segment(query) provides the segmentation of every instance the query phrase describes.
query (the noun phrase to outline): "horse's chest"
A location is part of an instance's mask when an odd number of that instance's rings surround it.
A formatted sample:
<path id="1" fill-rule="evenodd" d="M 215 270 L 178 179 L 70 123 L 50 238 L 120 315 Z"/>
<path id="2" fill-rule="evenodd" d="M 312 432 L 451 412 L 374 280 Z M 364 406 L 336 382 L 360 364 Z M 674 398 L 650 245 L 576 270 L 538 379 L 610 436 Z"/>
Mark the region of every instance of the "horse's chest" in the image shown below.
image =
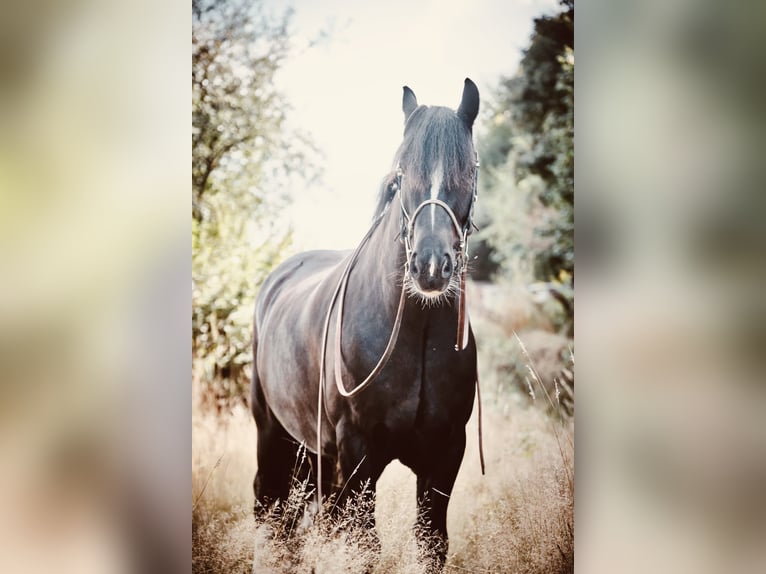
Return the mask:
<path id="1" fill-rule="evenodd" d="M 392 437 L 406 437 L 415 434 L 440 433 L 469 415 L 473 399 L 473 380 L 469 366 L 449 355 L 438 355 L 436 348 L 431 347 L 421 356 L 424 360 L 417 362 L 403 363 L 386 376 L 369 394 L 363 402 L 359 414 Z M 433 357 L 429 357 L 429 350 Z"/>

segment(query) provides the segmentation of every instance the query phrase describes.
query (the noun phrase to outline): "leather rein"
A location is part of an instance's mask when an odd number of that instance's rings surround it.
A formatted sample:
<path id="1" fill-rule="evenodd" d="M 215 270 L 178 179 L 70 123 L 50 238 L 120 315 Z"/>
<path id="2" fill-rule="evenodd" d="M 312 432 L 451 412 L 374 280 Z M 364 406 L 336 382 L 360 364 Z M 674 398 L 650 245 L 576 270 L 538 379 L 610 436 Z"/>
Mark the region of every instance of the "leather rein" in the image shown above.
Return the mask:
<path id="1" fill-rule="evenodd" d="M 402 197 L 402 181 L 404 174 L 398 165 L 396 171 L 396 178 L 392 185 L 394 195 L 398 194 L 402 213 L 402 230 L 400 239 L 405 243 L 405 253 L 404 276 L 394 323 L 385 349 L 372 371 L 354 388 L 347 391 L 343 382 L 345 365 L 342 359 L 342 322 L 346 290 L 351 272 L 359 255 L 388 211 L 393 200 L 392 196 L 349 258 L 333 293 L 324 322 L 322 339 L 317 414 L 317 478 L 318 510 L 321 514 L 322 487 L 321 440 L 322 420 L 328 338 L 333 308 L 339 300 L 334 341 L 334 377 L 339 394 L 347 398 L 355 396 L 370 385 L 385 367 L 396 345 L 406 301 L 406 278 L 412 251 L 411 246 L 416 218 L 427 205 L 439 206 L 446 211 L 460 240 L 457 258 L 460 275 L 457 332 L 455 351 L 463 351 L 468 343 L 469 323 L 466 317 L 465 294 L 467 267 L 467 240 L 475 225 L 473 221 L 474 207 L 478 196 L 477 191 L 478 170 L 480 165 L 477 153 L 470 210 L 466 225 L 462 227 L 451 208 L 443 201 L 436 199 L 428 199 L 419 204 L 411 216 L 406 212 Z M 478 409 L 479 450 L 482 476 L 485 472 L 482 434 L 482 418 L 481 399 L 477 372 L 476 382 Z"/>

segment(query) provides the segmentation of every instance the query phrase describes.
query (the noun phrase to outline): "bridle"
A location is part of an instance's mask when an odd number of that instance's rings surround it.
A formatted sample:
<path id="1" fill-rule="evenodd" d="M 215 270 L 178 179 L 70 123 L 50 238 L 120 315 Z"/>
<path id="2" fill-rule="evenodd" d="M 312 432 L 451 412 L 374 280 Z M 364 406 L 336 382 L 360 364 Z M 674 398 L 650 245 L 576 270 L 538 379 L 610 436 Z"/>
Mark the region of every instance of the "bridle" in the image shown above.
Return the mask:
<path id="1" fill-rule="evenodd" d="M 438 199 L 426 199 L 418 205 L 410 217 L 404 205 L 402 189 L 402 182 L 404 175 L 401 167 L 397 165 L 394 185 L 395 191 L 399 191 L 399 197 L 402 216 L 402 227 L 401 238 L 405 245 L 406 256 L 405 261 L 405 271 L 409 271 L 409 264 L 412 252 L 412 242 L 416 218 L 428 204 L 441 207 L 448 215 L 456 233 L 460 240 L 457 260 L 460 266 L 464 268 L 467 261 L 467 239 L 472 233 L 474 228 L 478 230 L 473 220 L 474 209 L 478 195 L 477 181 L 480 164 L 477 153 L 476 158 L 472 192 L 468 218 L 464 226 L 461 226 L 454 212 L 448 204 Z"/>
<path id="2" fill-rule="evenodd" d="M 412 250 L 412 242 L 416 218 L 427 205 L 439 206 L 446 211 L 460 240 L 458 251 L 456 255 L 457 264 L 456 271 L 460 273 L 457 336 L 455 351 L 462 351 L 467 347 L 469 332 L 465 306 L 465 286 L 467 270 L 467 240 L 475 227 L 473 216 L 478 193 L 478 173 L 480 164 L 477 152 L 476 158 L 470 209 L 465 225 L 461 226 L 453 210 L 444 202 L 438 199 L 427 199 L 420 203 L 410 216 L 404 206 L 402 181 L 405 177 L 401 167 L 397 164 L 395 181 L 391 184 L 393 194 L 349 258 L 331 299 L 325 319 L 322 336 L 317 416 L 317 478 L 318 508 L 321 513 L 322 488 L 321 455 L 321 434 L 328 336 L 333 307 L 338 302 L 334 347 L 334 374 L 337 390 L 341 396 L 348 398 L 358 394 L 374 381 L 386 365 L 395 347 L 401 325 L 406 298 L 406 282 Z M 343 382 L 345 365 L 342 359 L 341 332 L 346 289 L 351 271 L 360 253 L 388 211 L 396 193 L 399 197 L 402 217 L 402 229 L 400 237 L 405 246 L 404 274 L 399 301 L 392 331 L 385 349 L 372 371 L 353 389 L 347 391 Z M 479 429 L 479 446 L 482 474 L 484 474 L 484 459 L 481 428 L 481 401 L 477 374 L 476 384 L 478 399 Z"/>
<path id="3" fill-rule="evenodd" d="M 425 200 L 419 204 L 410 217 L 404 205 L 402 186 L 403 172 L 397 164 L 395 185 L 398 192 L 402 216 L 402 229 L 401 236 L 405 245 L 405 281 L 409 268 L 412 252 L 412 242 L 416 219 L 423 209 L 429 205 L 439 206 L 447 213 L 459 239 L 459 245 L 456 256 L 457 266 L 456 271 L 460 274 L 458 299 L 458 319 L 456 343 L 454 349 L 458 351 L 465 349 L 468 343 L 468 324 L 466 320 L 465 299 L 465 292 L 467 269 L 467 240 L 476 226 L 473 220 L 474 209 L 478 195 L 478 172 L 480 165 L 477 151 L 476 157 L 470 208 L 468 217 L 464 226 L 461 226 L 454 212 L 447 203 L 435 198 Z"/>

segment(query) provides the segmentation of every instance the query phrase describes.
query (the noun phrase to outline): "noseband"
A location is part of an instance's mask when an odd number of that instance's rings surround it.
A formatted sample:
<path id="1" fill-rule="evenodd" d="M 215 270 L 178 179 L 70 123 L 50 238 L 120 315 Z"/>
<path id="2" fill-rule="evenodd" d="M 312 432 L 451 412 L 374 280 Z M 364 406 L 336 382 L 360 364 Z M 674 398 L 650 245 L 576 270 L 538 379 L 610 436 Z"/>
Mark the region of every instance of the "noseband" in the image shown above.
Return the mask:
<path id="1" fill-rule="evenodd" d="M 468 237 L 476 227 L 473 218 L 474 209 L 477 198 L 477 190 L 478 171 L 480 164 L 477 154 L 469 215 L 465 225 L 461 226 L 454 212 L 449 205 L 438 199 L 428 199 L 421 202 L 410 217 L 404 205 L 402 186 L 402 181 L 404 174 L 401 168 L 397 164 L 396 173 L 396 179 L 393 185 L 395 192 L 399 191 L 399 197 L 402 216 L 402 228 L 401 237 L 405 245 L 406 256 L 405 261 L 405 272 L 409 271 L 409 265 L 412 253 L 412 242 L 416 218 L 426 206 L 431 205 L 438 206 L 445 210 L 451 221 L 455 232 L 460 240 L 457 260 L 461 270 L 465 269 L 467 258 L 466 250 Z M 465 286 L 461 284 L 461 289 Z"/>

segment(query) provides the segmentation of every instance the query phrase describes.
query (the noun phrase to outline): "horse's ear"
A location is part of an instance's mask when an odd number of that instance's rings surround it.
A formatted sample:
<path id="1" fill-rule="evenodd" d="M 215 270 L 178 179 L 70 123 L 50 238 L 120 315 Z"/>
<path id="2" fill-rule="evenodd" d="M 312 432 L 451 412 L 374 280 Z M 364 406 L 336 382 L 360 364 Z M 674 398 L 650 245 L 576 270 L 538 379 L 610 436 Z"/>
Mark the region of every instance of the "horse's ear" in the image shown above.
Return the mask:
<path id="1" fill-rule="evenodd" d="M 412 113 L 418 106 L 417 100 L 415 95 L 413 91 L 407 86 L 403 86 L 403 94 L 402 107 L 404 114 L 406 123 Z"/>
<path id="2" fill-rule="evenodd" d="M 478 114 L 479 106 L 479 95 L 478 88 L 471 79 L 465 78 L 464 87 L 461 102 L 456 113 L 464 120 L 470 131 Z"/>

